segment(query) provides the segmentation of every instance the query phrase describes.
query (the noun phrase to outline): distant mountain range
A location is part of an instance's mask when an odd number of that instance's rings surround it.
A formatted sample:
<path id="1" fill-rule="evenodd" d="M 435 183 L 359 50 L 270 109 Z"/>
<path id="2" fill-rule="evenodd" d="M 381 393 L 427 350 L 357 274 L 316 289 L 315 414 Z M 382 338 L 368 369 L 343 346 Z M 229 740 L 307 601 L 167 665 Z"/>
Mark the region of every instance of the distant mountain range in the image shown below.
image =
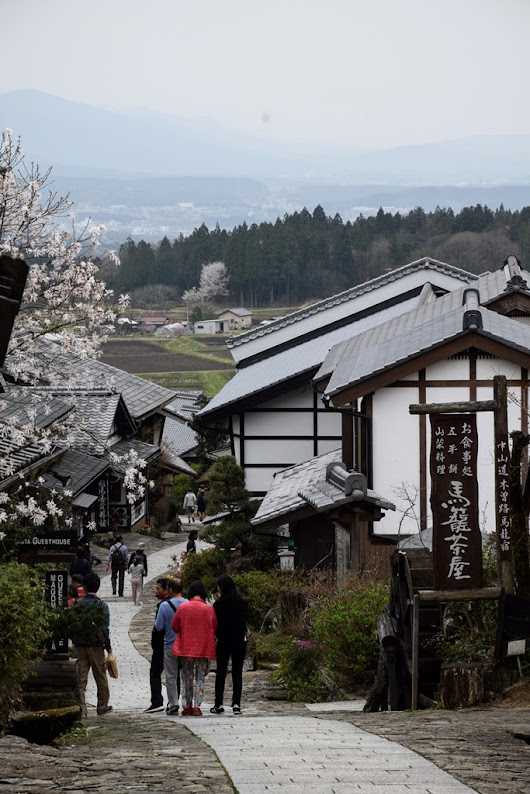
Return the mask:
<path id="1" fill-rule="evenodd" d="M 429 211 L 439 205 L 454 208 L 479 203 L 515 209 L 530 204 L 530 135 L 477 136 L 458 140 L 365 152 L 318 144 L 295 147 L 228 130 L 209 120 L 192 121 L 145 111 L 116 111 L 70 101 L 38 91 L 19 90 L 0 94 L 0 129 L 8 127 L 21 136 L 25 153 L 43 167 L 53 165 L 56 189 L 70 193 L 79 211 L 108 226 L 110 241 L 119 242 L 129 235 L 153 240 L 188 232 L 201 223 L 228 227 L 244 221 L 274 220 L 278 215 L 321 204 L 328 214 L 341 213 L 344 219 L 376 210 L 380 206 L 404 212 L 418 205 Z"/>

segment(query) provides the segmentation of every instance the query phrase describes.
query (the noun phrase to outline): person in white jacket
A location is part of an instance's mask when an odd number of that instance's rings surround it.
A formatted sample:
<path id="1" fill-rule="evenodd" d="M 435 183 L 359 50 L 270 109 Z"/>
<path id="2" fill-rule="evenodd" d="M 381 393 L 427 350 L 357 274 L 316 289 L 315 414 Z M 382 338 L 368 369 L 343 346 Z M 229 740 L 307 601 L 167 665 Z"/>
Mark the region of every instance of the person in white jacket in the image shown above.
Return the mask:
<path id="1" fill-rule="evenodd" d="M 195 493 L 190 489 L 186 494 L 183 502 L 183 506 L 186 511 L 188 518 L 188 523 L 194 522 L 194 518 L 196 506 L 197 501 Z"/>

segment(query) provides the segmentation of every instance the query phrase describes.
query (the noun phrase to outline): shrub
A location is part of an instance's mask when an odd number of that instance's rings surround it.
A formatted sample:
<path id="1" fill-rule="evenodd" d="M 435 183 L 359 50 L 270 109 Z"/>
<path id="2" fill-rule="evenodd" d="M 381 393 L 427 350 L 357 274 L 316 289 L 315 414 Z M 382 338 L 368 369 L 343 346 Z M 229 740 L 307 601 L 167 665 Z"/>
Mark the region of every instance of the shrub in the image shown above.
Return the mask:
<path id="1" fill-rule="evenodd" d="M 192 581 L 201 580 L 209 592 L 213 593 L 215 589 L 218 577 L 224 572 L 225 564 L 223 553 L 217 549 L 206 549 L 200 552 L 188 554 L 179 572 L 183 585 L 184 591 L 188 588 Z"/>
<path id="2" fill-rule="evenodd" d="M 319 655 L 314 643 L 307 640 L 291 638 L 291 642 L 287 643 L 281 653 L 279 669 L 271 678 L 284 685 L 289 700 L 301 702 L 320 702 L 327 699 L 328 689 L 323 680 L 320 670 Z"/>
<path id="3" fill-rule="evenodd" d="M 371 681 L 377 665 L 379 651 L 376 635 L 377 620 L 389 600 L 388 588 L 375 584 L 356 585 L 352 588 L 344 587 L 324 598 L 313 608 L 313 623 L 310 636 L 322 653 L 322 663 L 338 685 L 351 689 L 365 685 Z"/>
<path id="4" fill-rule="evenodd" d="M 248 621 L 251 628 L 256 631 L 264 629 L 270 629 L 277 614 L 278 598 L 278 577 L 274 572 L 250 571 L 234 575 L 233 579 L 242 596 L 248 601 L 249 615 Z"/>
<path id="5" fill-rule="evenodd" d="M 38 578 L 36 572 L 26 566 L 14 563 L 0 565 L 0 624 L 2 628 L 2 641 L 0 645 L 0 680 L 2 684 L 0 691 L 0 716 L 5 716 L 11 700 L 29 673 L 29 666 L 41 657 L 47 635 L 48 622 L 47 618 L 43 584 Z"/>

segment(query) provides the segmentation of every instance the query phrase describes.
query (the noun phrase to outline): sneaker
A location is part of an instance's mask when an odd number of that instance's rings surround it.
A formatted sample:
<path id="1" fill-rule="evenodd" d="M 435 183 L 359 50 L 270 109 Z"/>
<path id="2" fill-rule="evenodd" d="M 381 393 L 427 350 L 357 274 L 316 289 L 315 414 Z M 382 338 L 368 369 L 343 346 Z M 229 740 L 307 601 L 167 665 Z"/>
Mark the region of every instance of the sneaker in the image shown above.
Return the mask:
<path id="1" fill-rule="evenodd" d="M 216 707 L 215 705 L 210 708 L 210 713 L 215 714 L 220 714 L 224 713 L 225 710 L 223 706 Z"/>
<path id="2" fill-rule="evenodd" d="M 236 715 L 240 715 L 241 713 L 241 709 L 239 705 L 234 705 L 233 708 L 233 713 Z"/>
<path id="3" fill-rule="evenodd" d="M 193 716 L 194 713 L 194 709 L 191 707 L 187 707 L 182 709 L 181 716 Z"/>
<path id="4" fill-rule="evenodd" d="M 169 706 L 166 709 L 166 713 L 171 716 L 174 716 L 178 715 L 179 709 L 178 705 L 173 705 Z"/>
<path id="5" fill-rule="evenodd" d="M 163 704 L 159 704 L 161 705 L 152 705 L 148 708 L 146 709 L 144 713 L 152 713 L 159 712 L 164 710 L 164 708 Z"/>
<path id="6" fill-rule="evenodd" d="M 193 716 L 202 716 L 202 712 L 200 708 L 198 707 L 194 707 L 192 710 Z"/>
<path id="7" fill-rule="evenodd" d="M 112 705 L 109 705 L 106 709 L 106 710 L 97 714 L 100 716 L 107 714 L 113 711 L 113 709 Z"/>

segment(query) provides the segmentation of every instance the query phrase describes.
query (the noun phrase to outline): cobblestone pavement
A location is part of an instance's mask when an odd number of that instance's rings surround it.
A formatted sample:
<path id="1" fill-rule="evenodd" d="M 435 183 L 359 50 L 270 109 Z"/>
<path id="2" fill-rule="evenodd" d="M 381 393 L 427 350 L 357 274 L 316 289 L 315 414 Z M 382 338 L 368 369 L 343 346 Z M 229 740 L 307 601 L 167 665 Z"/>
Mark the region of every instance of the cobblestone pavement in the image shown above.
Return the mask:
<path id="1" fill-rule="evenodd" d="M 120 664 L 120 679 L 110 682 L 114 712 L 100 719 L 92 708 L 78 743 L 54 747 L 36 747 L 16 737 L 0 738 L 0 793 L 15 794 L 69 792 L 73 794 L 120 794 L 143 791 L 159 794 L 178 789 L 194 794 L 202 792 L 253 794 L 270 791 L 284 792 L 361 792 L 393 794 L 462 794 L 473 791 L 483 794 L 527 794 L 530 790 L 530 746 L 512 734 L 530 734 L 530 708 L 498 708 L 493 705 L 456 712 L 435 711 L 365 714 L 360 711 L 361 703 L 315 705 L 311 711 L 304 706 L 274 699 L 277 693 L 267 681 L 268 671 L 244 673 L 243 717 L 206 715 L 202 720 L 170 718 L 164 713 L 143 714 L 149 702 L 148 666 L 151 631 L 155 609 L 154 580 L 165 572 L 177 570 L 171 556 L 180 552 L 185 536 L 177 536 L 171 541 L 145 539 L 150 581 L 145 586 L 142 608 L 133 607 L 127 581 L 125 598 L 109 598 L 110 583 L 102 565 L 102 595 L 111 607 L 111 637 Z M 213 700 L 214 675 L 208 676 L 204 711 Z M 293 746 L 294 735 L 298 738 L 306 736 L 304 748 Z M 132 549 L 139 537 L 127 538 Z M 237 789 L 233 786 L 227 771 L 232 772 Z M 323 756 L 321 746 L 325 745 L 329 758 Z"/>

